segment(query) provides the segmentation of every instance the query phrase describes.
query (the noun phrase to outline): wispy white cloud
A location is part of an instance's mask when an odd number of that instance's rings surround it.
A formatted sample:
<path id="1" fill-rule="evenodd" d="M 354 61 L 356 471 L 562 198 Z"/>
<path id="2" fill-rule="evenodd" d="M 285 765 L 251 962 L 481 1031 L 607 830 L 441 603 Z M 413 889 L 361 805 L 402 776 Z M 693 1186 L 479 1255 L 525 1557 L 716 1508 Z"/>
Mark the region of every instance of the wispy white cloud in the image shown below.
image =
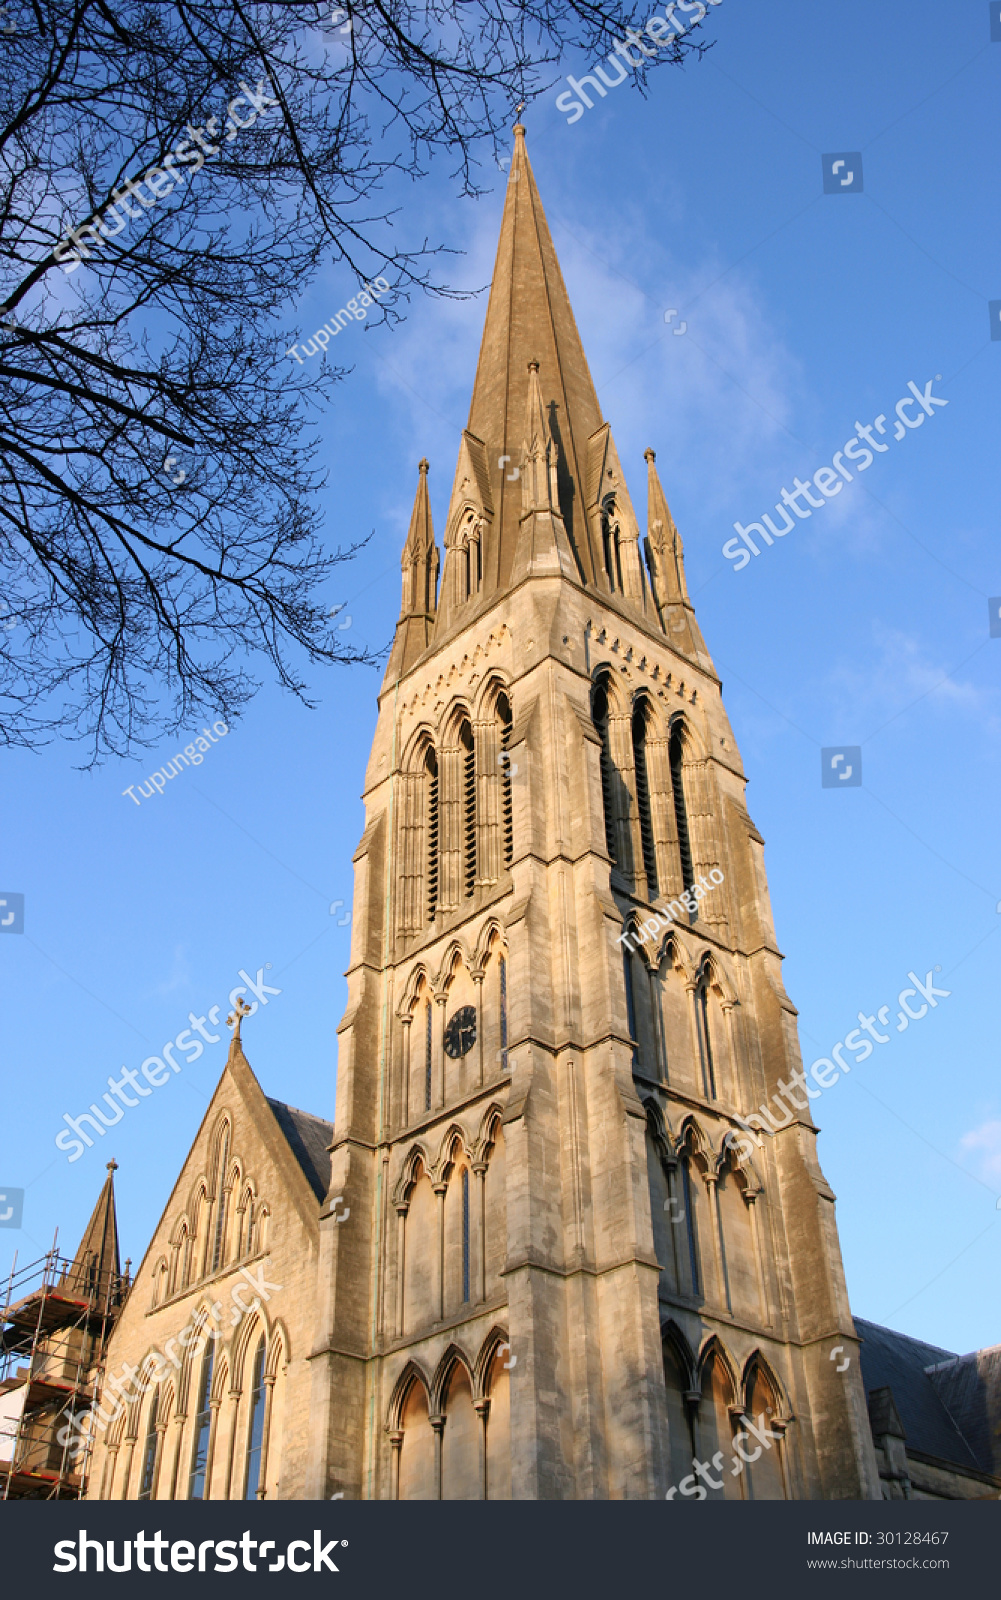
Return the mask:
<path id="1" fill-rule="evenodd" d="M 963 1135 L 960 1140 L 960 1149 L 974 1160 L 981 1177 L 988 1181 L 1001 1182 L 1001 1120 L 996 1119 L 987 1121 Z"/>

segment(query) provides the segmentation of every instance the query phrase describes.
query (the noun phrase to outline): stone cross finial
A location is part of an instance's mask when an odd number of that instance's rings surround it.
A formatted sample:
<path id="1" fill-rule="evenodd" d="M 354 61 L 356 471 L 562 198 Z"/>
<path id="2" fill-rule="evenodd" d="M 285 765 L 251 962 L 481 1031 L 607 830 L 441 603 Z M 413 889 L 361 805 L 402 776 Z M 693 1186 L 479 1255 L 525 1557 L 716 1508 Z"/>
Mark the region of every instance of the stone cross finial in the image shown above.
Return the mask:
<path id="1" fill-rule="evenodd" d="M 232 1027 L 234 1039 L 240 1039 L 240 1025 L 243 1017 L 251 1013 L 252 1007 L 238 997 L 234 1010 L 227 1018 L 227 1025 Z"/>

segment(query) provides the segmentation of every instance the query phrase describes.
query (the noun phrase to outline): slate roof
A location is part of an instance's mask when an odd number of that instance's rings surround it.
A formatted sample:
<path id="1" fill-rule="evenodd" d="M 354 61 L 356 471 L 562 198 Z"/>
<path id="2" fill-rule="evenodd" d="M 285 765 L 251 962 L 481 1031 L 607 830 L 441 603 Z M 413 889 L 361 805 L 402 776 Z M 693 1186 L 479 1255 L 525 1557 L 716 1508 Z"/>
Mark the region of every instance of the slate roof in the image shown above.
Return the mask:
<path id="1" fill-rule="evenodd" d="M 870 1391 L 888 1386 L 906 1434 L 906 1449 L 972 1470 L 992 1473 L 990 1450 L 983 1455 L 968 1431 L 972 1416 L 970 1408 L 954 1410 L 956 1396 L 965 1380 L 944 1381 L 942 1371 L 930 1373 L 928 1369 L 946 1367 L 947 1373 L 972 1361 L 976 1377 L 976 1356 L 961 1358 L 952 1352 L 855 1317 L 855 1327 L 862 1341 L 860 1359 L 863 1381 L 868 1399 Z M 966 1425 L 961 1431 L 960 1420 Z"/>
<path id="2" fill-rule="evenodd" d="M 291 1150 L 318 1199 L 324 1200 L 329 1186 L 331 1161 L 328 1149 L 333 1135 L 333 1124 L 268 1096 L 267 1102 Z"/>
<path id="3" fill-rule="evenodd" d="M 985 1471 L 1001 1476 L 1001 1346 L 995 1346 L 960 1357 L 929 1375 L 946 1408 L 959 1426 Z"/>

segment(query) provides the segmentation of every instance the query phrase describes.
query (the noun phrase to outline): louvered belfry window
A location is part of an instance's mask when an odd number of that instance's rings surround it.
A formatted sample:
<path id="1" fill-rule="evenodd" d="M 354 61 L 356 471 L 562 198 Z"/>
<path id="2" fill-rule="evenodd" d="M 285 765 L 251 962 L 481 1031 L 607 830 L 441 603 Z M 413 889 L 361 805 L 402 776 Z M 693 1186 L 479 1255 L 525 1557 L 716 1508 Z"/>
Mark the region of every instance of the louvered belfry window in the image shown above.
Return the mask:
<path id="1" fill-rule="evenodd" d="M 501 751 L 506 757 L 501 763 L 502 807 L 502 836 L 503 862 L 505 867 L 510 867 L 513 857 L 513 816 L 512 787 L 509 752 L 512 730 L 512 715 L 509 702 L 505 695 L 499 695 L 497 703 L 497 713 L 501 726 L 500 743 Z"/>
<path id="2" fill-rule="evenodd" d="M 474 891 L 476 878 L 476 815 L 475 752 L 472 732 L 468 721 L 464 721 L 460 729 L 460 743 L 463 749 L 462 773 L 463 791 L 463 887 L 466 898 L 471 897 Z"/>
<path id="3" fill-rule="evenodd" d="M 606 685 L 600 679 L 594 690 L 592 716 L 594 725 L 600 739 L 600 766 L 606 845 L 612 862 L 616 862 L 615 835 L 612 792 L 612 772 L 608 728 L 608 703 Z"/>
<path id="4" fill-rule="evenodd" d="M 438 765 L 434 749 L 429 747 L 426 758 L 428 815 L 427 861 L 427 908 L 428 922 L 433 923 L 437 914 L 439 875 L 439 788 Z"/>
<path id="5" fill-rule="evenodd" d="M 647 708 L 640 704 L 633 714 L 632 733 L 637 802 L 641 836 L 642 853 L 647 886 L 647 898 L 652 901 L 658 897 L 656 854 L 651 814 L 646 752 Z"/>
<path id="6" fill-rule="evenodd" d="M 686 807 L 683 784 L 683 743 L 676 729 L 670 740 L 669 754 L 675 812 L 684 890 L 690 889 L 694 881 L 693 867 Z"/>

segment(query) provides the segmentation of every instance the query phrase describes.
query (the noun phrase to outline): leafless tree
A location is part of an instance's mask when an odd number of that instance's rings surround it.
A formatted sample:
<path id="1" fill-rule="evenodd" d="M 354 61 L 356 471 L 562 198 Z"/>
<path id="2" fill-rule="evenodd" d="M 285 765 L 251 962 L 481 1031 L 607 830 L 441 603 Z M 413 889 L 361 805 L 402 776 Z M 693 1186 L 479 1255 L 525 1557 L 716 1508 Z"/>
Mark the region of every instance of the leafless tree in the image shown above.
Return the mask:
<path id="1" fill-rule="evenodd" d="M 7 0 L 0 12 L 0 741 L 32 748 L 57 732 L 86 741 L 90 762 L 146 744 L 209 710 L 231 719 L 257 687 L 246 663 L 257 654 L 268 658 L 281 684 L 306 700 L 306 665 L 375 661 L 373 653 L 348 647 L 328 609 L 330 572 L 360 547 L 325 549 L 320 538 L 312 406 L 326 402 L 344 372 L 324 362 L 302 367 L 285 356 L 289 333 L 278 328 L 322 261 L 344 262 L 361 282 L 380 273 L 393 287 L 378 316 L 391 318 L 413 290 L 454 293 L 434 276 L 434 247 L 393 232 L 403 181 L 419 178 L 437 153 L 446 152 L 461 191 L 478 193 L 478 163 L 504 137 L 514 104 L 542 91 L 568 47 L 606 54 L 637 19 L 614 0 L 344 0 L 340 8 L 291 0 Z M 659 60 L 678 62 L 703 47 L 690 32 L 659 51 Z"/>

